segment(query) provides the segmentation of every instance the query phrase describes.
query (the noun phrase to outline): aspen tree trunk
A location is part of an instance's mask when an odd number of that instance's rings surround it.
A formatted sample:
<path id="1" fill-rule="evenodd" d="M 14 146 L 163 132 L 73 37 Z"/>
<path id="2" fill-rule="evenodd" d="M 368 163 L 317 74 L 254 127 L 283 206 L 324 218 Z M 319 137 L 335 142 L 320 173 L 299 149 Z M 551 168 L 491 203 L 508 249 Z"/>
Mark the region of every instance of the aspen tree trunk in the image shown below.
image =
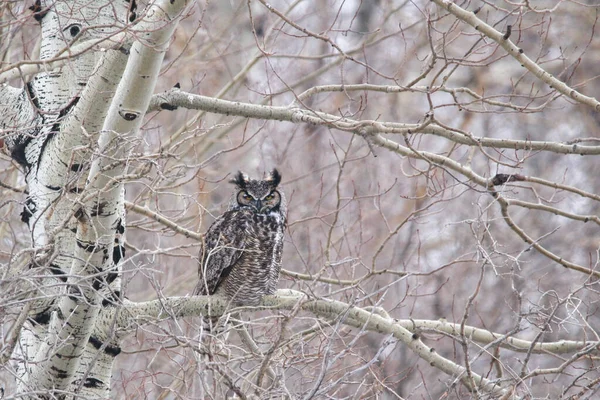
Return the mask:
<path id="1" fill-rule="evenodd" d="M 5 140 L 12 157 L 23 167 L 28 193 L 21 219 L 30 227 L 32 241 L 29 267 L 39 269 L 40 280 L 29 288 L 35 301 L 29 308 L 29 318 L 23 327 L 13 356 L 18 359 L 18 394 L 45 398 L 108 397 L 113 360 L 120 350 L 112 329 L 112 320 L 98 320 L 102 308 L 119 307 L 121 299 L 119 262 L 123 255 L 124 218 L 123 185 L 118 178 L 126 171 L 126 158 L 136 143 L 136 137 L 152 94 L 168 44 L 187 1 L 160 1 L 136 13 L 135 2 L 117 0 L 96 2 L 76 1 L 42 1 L 35 12 L 42 29 L 40 59 L 46 61 L 69 55 L 62 67 L 37 74 L 21 90 L 4 84 L 0 89 L 0 128 L 13 133 Z M 75 45 L 91 47 L 81 54 L 69 54 Z"/>

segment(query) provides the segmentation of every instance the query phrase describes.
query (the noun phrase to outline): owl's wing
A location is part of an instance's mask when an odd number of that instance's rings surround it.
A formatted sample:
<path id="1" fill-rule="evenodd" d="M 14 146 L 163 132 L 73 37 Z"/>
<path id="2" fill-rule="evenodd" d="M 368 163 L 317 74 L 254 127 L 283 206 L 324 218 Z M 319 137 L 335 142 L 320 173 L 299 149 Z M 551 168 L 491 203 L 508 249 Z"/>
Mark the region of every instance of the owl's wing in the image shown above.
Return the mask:
<path id="1" fill-rule="evenodd" d="M 236 211 L 228 211 L 215 220 L 205 235 L 204 242 L 201 248 L 199 258 L 200 262 L 199 269 L 199 276 L 200 280 L 195 290 L 195 294 L 204 295 L 213 294 L 221 283 L 229 274 L 236 263 L 239 259 L 245 247 L 245 218 L 242 212 Z"/>

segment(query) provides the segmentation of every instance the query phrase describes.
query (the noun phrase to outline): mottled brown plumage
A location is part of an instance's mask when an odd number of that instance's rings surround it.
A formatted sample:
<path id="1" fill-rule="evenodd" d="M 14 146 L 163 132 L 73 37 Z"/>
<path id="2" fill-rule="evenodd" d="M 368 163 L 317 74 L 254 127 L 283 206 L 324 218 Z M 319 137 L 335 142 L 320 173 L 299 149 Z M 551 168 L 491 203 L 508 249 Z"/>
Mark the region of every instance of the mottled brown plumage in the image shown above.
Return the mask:
<path id="1" fill-rule="evenodd" d="M 263 296 L 275 293 L 280 271 L 284 229 L 286 225 L 286 204 L 284 194 L 277 188 L 281 180 L 279 172 L 275 168 L 267 179 L 261 180 L 250 179 L 240 171 L 231 182 L 236 185 L 236 191 L 233 196 L 229 209 L 215 220 L 206 233 L 199 257 L 199 282 L 193 294 L 210 295 L 217 293 L 224 296 L 237 306 L 251 306 L 259 304 Z"/>

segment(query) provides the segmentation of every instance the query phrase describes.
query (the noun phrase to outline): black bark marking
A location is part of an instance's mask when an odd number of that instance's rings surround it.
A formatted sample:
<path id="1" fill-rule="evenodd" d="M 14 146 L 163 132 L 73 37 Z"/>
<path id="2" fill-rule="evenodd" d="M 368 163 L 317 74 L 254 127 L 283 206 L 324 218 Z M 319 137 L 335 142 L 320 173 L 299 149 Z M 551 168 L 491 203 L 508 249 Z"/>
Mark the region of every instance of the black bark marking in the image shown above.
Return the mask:
<path id="1" fill-rule="evenodd" d="M 74 214 L 74 216 L 80 223 L 84 223 L 87 219 L 83 210 L 83 207 L 79 207 Z"/>
<path id="2" fill-rule="evenodd" d="M 106 347 L 104 351 L 108 354 L 115 357 L 121 352 L 121 348 L 118 346 L 109 346 L 111 345 L 107 346 Z"/>
<path id="3" fill-rule="evenodd" d="M 73 98 L 72 101 L 59 112 L 59 117 L 57 118 L 61 119 L 65 116 L 70 113 L 73 107 L 77 105 L 81 97 L 77 96 Z"/>
<path id="4" fill-rule="evenodd" d="M 81 193 L 83 190 L 83 188 L 77 187 L 73 187 L 69 189 L 69 193 Z"/>
<path id="5" fill-rule="evenodd" d="M 106 281 L 108 285 L 109 284 L 113 282 L 118 276 L 118 273 L 114 272 L 109 272 L 106 277 Z"/>
<path id="6" fill-rule="evenodd" d="M 120 303 L 121 297 L 121 292 L 117 290 L 107 295 L 107 297 L 102 301 L 102 305 L 103 307 L 114 306 Z M 114 275 L 118 275 L 119 274 L 113 273 Z"/>
<path id="7" fill-rule="evenodd" d="M 47 309 L 29 318 L 30 320 L 39 325 L 47 325 L 49 322 L 51 317 L 51 313 L 50 308 Z"/>
<path id="8" fill-rule="evenodd" d="M 93 279 L 92 288 L 97 291 L 104 286 L 104 279 L 101 277 L 96 277 L 94 278 Z"/>
<path id="9" fill-rule="evenodd" d="M 40 105 L 39 100 L 34 90 L 34 88 L 32 83 L 31 81 L 27 83 L 25 87 L 30 101 L 31 101 L 34 107 L 39 110 L 40 109 Z"/>
<path id="10" fill-rule="evenodd" d="M 117 356 L 121 351 L 121 348 L 118 346 L 107 345 L 104 349 L 104 352 L 108 354 L 113 356 Z M 98 350 L 102 348 L 103 344 L 101 340 L 93 336 L 91 336 L 90 335 L 89 342 L 94 348 L 98 349 Z"/>
<path id="11" fill-rule="evenodd" d="M 73 24 L 62 30 L 64 31 L 68 30 L 70 35 L 74 38 L 75 37 L 81 32 L 81 25 L 79 24 Z"/>
<path id="12" fill-rule="evenodd" d="M 171 111 L 176 110 L 178 107 L 165 102 L 166 103 L 161 103 L 160 106 L 161 109 Z"/>
<path id="13" fill-rule="evenodd" d="M 64 379 L 68 377 L 68 375 L 67 371 L 60 369 L 53 365 L 49 368 L 51 368 L 51 370 L 55 371 L 56 375 L 59 379 Z"/>
<path id="14" fill-rule="evenodd" d="M 36 21 L 39 22 L 46 16 L 50 8 L 42 9 L 41 2 L 41 0 L 36 0 L 34 4 L 28 8 L 33 12 L 33 16 Z"/>
<path id="15" fill-rule="evenodd" d="M 67 290 L 67 294 L 70 300 L 74 302 L 78 302 L 82 300 L 84 297 L 79 287 L 75 285 L 69 285 Z"/>
<path id="16" fill-rule="evenodd" d="M 77 246 L 87 252 L 92 253 L 97 253 L 105 249 L 93 242 L 85 242 L 81 240 L 77 239 L 76 242 Z"/>
<path id="17" fill-rule="evenodd" d="M 60 191 L 61 189 L 61 187 L 60 186 L 44 185 L 47 189 L 49 189 L 53 191 Z"/>
<path id="18" fill-rule="evenodd" d="M 39 173 L 39 169 L 41 162 L 40 162 L 45 152 L 46 147 L 50 141 L 58 131 L 54 129 L 57 124 L 60 129 L 60 124 L 55 123 L 52 127 L 51 131 L 47 134 L 41 146 L 40 151 L 37 162 L 37 170 Z"/>
<path id="19" fill-rule="evenodd" d="M 139 113 L 126 111 L 119 111 L 119 115 L 124 119 L 127 121 L 132 121 L 139 117 Z"/>
<path id="20" fill-rule="evenodd" d="M 32 215 L 32 213 L 28 210 L 26 206 L 24 206 L 23 210 L 20 215 L 21 217 L 21 221 L 27 224 L 29 223 L 30 218 Z"/>
<path id="21" fill-rule="evenodd" d="M 67 280 L 67 278 L 65 272 L 56 264 L 50 264 L 50 266 L 49 268 L 51 273 L 54 275 L 58 276 L 59 278 L 62 282 L 66 282 Z"/>
<path id="22" fill-rule="evenodd" d="M 124 246 L 123 246 L 119 244 L 114 247 L 113 248 L 113 254 L 112 256 L 114 264 L 117 265 L 119 264 L 120 260 L 124 258 L 126 250 Z"/>
<path id="23" fill-rule="evenodd" d="M 83 386 L 89 388 L 96 388 L 104 386 L 104 382 L 95 378 L 93 378 L 89 377 L 85 379 Z"/>
<path id="24" fill-rule="evenodd" d="M 130 1 L 129 14 L 130 12 L 129 18 L 129 22 L 133 22 L 137 17 L 136 12 L 135 12 L 137 9 L 137 5 L 136 0 L 128 0 L 129 3 Z"/>
<path id="25" fill-rule="evenodd" d="M 174 88 L 178 88 L 177 89 L 181 88 L 181 86 L 179 82 L 177 82 L 174 86 Z"/>
<path id="26" fill-rule="evenodd" d="M 512 25 L 507 25 L 507 29 L 505 34 L 503 35 L 503 39 L 506 40 L 510 37 L 512 29 Z"/>
<path id="27" fill-rule="evenodd" d="M 491 182 L 493 186 L 497 186 L 502 185 L 508 182 L 520 181 L 524 181 L 526 179 L 524 176 L 516 174 L 513 175 L 509 174 L 499 174 L 495 175 Z"/>
<path id="28" fill-rule="evenodd" d="M 105 216 L 106 214 L 106 208 L 108 204 L 108 202 L 100 202 L 95 204 L 90 212 L 90 216 L 93 217 L 100 216 L 98 215 Z"/>
<path id="29" fill-rule="evenodd" d="M 25 150 L 28 144 L 31 142 L 32 138 L 31 136 L 21 136 L 16 140 L 23 139 L 25 140 L 21 141 L 16 141 L 11 150 L 11 157 L 19 164 L 25 168 L 30 168 L 31 164 L 26 160 Z"/>
<path id="30" fill-rule="evenodd" d="M 102 346 L 102 342 L 97 338 L 93 336 L 90 336 L 89 341 L 90 344 L 96 349 L 100 349 Z"/>
<path id="31" fill-rule="evenodd" d="M 70 113 L 73 107 L 77 104 L 80 99 L 80 97 L 74 97 L 71 102 L 61 109 L 57 118 L 52 126 L 51 131 L 55 133 L 60 131 L 60 126 L 65 116 Z"/>
<path id="32" fill-rule="evenodd" d="M 50 132 L 48 136 L 52 135 L 60 131 L 60 122 L 58 117 L 53 124 L 51 128 Z"/>
<path id="33" fill-rule="evenodd" d="M 70 166 L 70 170 L 74 172 L 78 172 L 82 171 L 84 167 L 83 164 L 81 164 L 75 163 Z"/>
<path id="34" fill-rule="evenodd" d="M 123 234 L 125 232 L 125 228 L 122 224 L 122 220 L 120 217 L 118 221 L 117 220 L 117 225 L 116 232 L 119 234 Z"/>
<path id="35" fill-rule="evenodd" d="M 28 224 L 31 216 L 37 211 L 37 208 L 35 203 L 31 198 L 27 198 L 23 210 L 20 215 L 21 215 L 21 221 Z"/>

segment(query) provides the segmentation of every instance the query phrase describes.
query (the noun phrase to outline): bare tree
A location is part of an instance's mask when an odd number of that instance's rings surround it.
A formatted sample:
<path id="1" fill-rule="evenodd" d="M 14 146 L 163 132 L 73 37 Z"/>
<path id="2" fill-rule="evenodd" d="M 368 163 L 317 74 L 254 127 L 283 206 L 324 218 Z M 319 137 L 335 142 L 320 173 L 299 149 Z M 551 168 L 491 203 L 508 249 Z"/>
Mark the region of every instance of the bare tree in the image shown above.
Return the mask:
<path id="1" fill-rule="evenodd" d="M 599 7 L 593 2 L 556 0 L 544 2 L 430 1 L 285 1 L 196 2 L 183 0 L 86 2 L 70 1 L 3 2 L 0 6 L 0 233 L 1 384 L 5 398 L 296 398 L 593 399 L 600 393 L 599 345 L 600 169 L 597 24 Z M 230 194 L 229 175 L 239 169 L 258 175 L 276 166 L 282 171 L 289 211 L 280 290 L 257 307 L 233 307 L 218 296 L 189 296 L 197 281 L 198 246 L 209 223 L 226 208 Z M 222 329 L 206 333 L 200 316 L 222 316 Z"/>

